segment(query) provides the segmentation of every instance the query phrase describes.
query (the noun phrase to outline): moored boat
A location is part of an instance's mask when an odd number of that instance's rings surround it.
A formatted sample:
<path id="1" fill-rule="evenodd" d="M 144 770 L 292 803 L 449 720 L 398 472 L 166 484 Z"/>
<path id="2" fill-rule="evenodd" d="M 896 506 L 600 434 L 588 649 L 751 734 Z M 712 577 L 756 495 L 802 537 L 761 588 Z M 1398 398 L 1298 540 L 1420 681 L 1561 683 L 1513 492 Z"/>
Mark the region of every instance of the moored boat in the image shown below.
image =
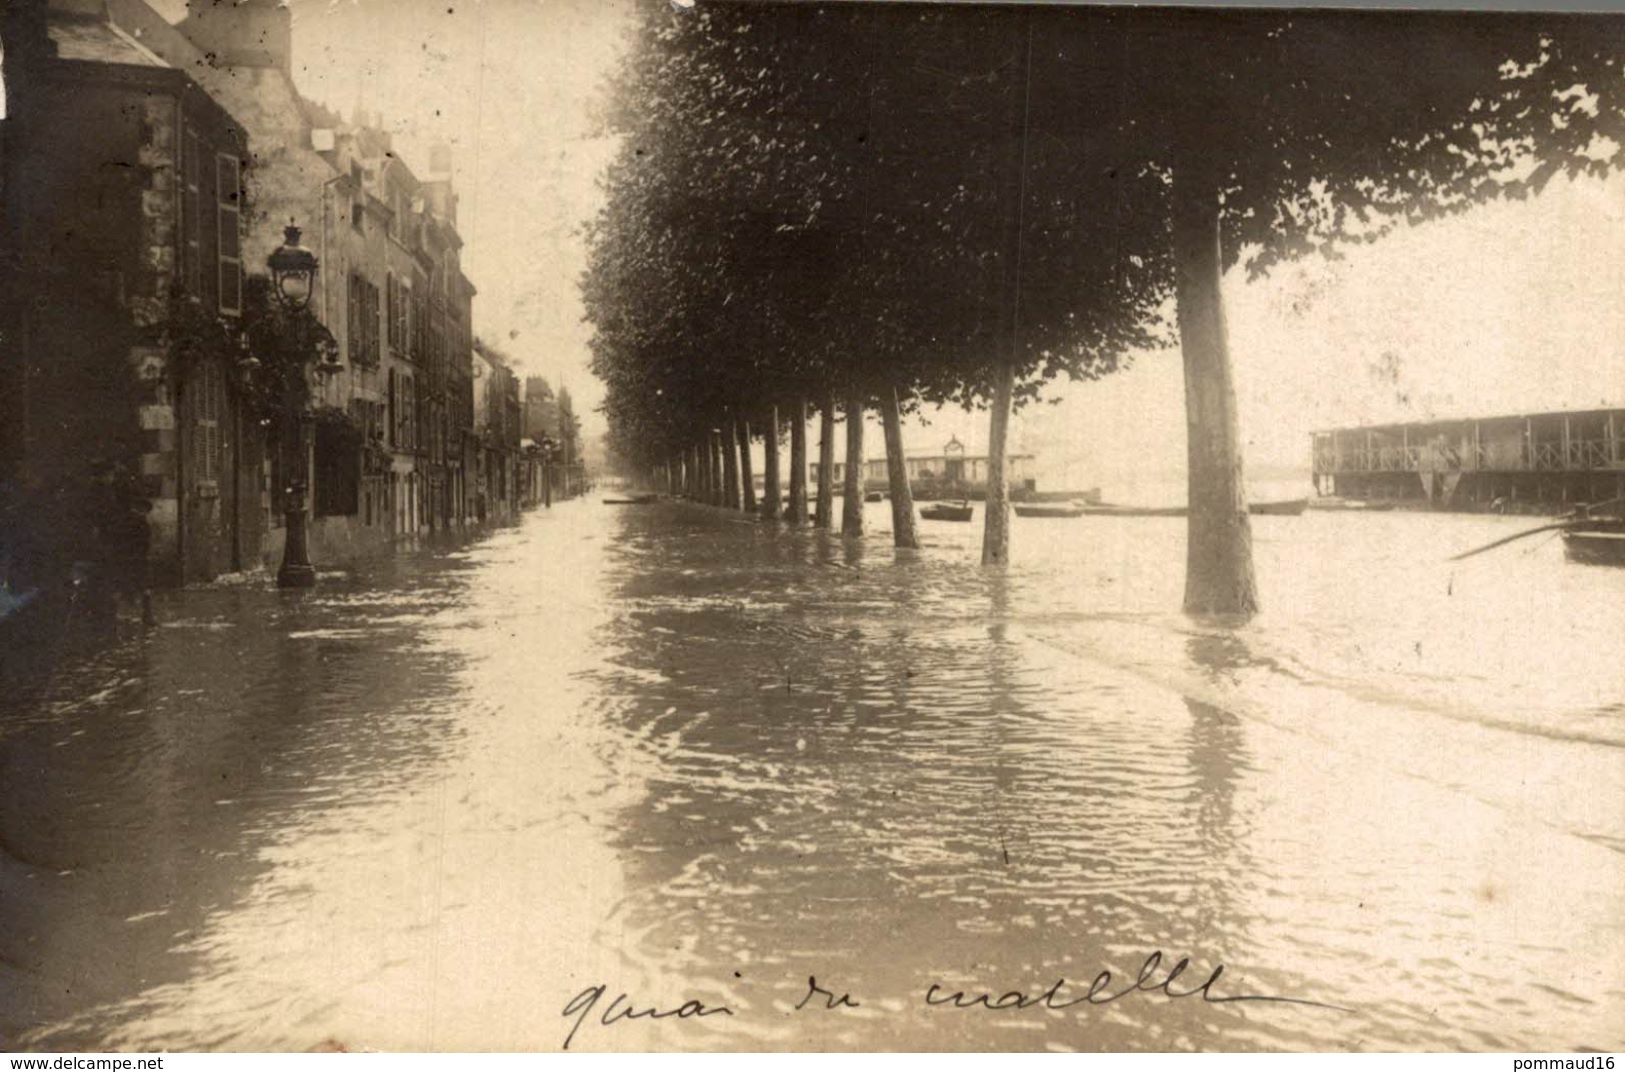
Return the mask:
<path id="1" fill-rule="evenodd" d="M 1156 517 L 1185 517 L 1189 511 L 1184 507 L 1144 507 L 1107 504 L 1083 505 L 1078 507 L 1080 514 L 1091 516 Z"/>
<path id="2" fill-rule="evenodd" d="M 1017 516 L 1041 518 L 1074 518 L 1083 516 L 1085 508 L 1077 503 L 1013 503 L 1013 509 Z"/>
<path id="3" fill-rule="evenodd" d="M 1183 506 L 1157 507 L 1119 505 L 1115 504 L 1071 504 L 1077 513 L 1064 516 L 1177 517 L 1188 517 L 1188 508 Z M 1260 515 L 1295 516 L 1303 513 L 1308 507 L 1308 499 L 1249 503 L 1249 513 Z"/>
<path id="4" fill-rule="evenodd" d="M 1348 499 L 1332 496 L 1327 496 L 1306 501 L 1306 508 L 1311 510 L 1340 512 L 1363 511 L 1389 511 L 1395 509 L 1396 504 L 1391 501 L 1375 501 Z"/>
<path id="5" fill-rule="evenodd" d="M 1290 500 L 1257 502 L 1249 502 L 1249 513 L 1256 515 L 1277 516 L 1295 516 L 1300 515 L 1308 508 L 1309 500 L 1304 498 Z"/>
<path id="6" fill-rule="evenodd" d="M 1589 564 L 1620 566 L 1625 566 L 1625 520 L 1585 521 L 1568 529 L 1562 533 L 1566 557 L 1571 561 Z"/>
<path id="7" fill-rule="evenodd" d="M 969 502 L 953 503 L 940 502 L 921 508 L 920 513 L 921 519 L 943 521 L 967 522 L 972 520 L 974 508 Z"/>

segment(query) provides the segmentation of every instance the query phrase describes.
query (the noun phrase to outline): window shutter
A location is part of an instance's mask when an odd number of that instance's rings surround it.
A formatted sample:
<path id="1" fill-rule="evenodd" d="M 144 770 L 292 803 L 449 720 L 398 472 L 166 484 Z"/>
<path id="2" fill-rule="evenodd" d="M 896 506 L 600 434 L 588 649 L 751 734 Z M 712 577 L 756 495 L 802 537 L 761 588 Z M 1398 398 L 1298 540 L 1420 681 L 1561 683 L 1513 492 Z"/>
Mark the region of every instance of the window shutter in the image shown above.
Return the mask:
<path id="1" fill-rule="evenodd" d="M 355 364 L 361 351 L 360 333 L 362 325 L 358 304 L 358 280 L 356 274 L 352 273 L 347 277 L 346 328 L 346 343 L 351 364 Z"/>
<path id="2" fill-rule="evenodd" d="M 217 159 L 217 224 L 219 309 L 222 313 L 237 314 L 241 312 L 241 251 L 240 244 L 241 196 L 240 163 L 238 157 L 228 154 L 218 154 Z"/>

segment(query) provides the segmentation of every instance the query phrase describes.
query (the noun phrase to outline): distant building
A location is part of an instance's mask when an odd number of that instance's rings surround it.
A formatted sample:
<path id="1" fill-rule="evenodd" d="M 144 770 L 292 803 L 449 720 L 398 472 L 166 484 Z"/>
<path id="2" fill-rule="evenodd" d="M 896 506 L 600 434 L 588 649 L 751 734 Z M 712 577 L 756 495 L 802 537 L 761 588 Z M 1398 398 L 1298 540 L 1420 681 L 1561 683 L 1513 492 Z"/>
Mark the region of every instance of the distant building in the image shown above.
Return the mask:
<path id="1" fill-rule="evenodd" d="M 474 493 L 477 517 L 481 520 L 500 520 L 513 517 L 522 503 L 519 467 L 521 450 L 519 382 L 501 354 L 477 340 L 474 345 L 474 433 L 478 447 Z"/>
<path id="2" fill-rule="evenodd" d="M 559 405 L 554 393 L 544 377 L 530 376 L 523 380 L 523 395 L 522 436 L 538 443 L 545 437 L 558 440 L 560 431 Z"/>
<path id="3" fill-rule="evenodd" d="M 933 494 L 985 493 L 989 471 L 988 457 L 984 455 L 966 455 L 964 445 L 956 438 L 951 438 L 940 451 L 932 453 L 909 454 L 904 461 L 911 488 L 928 495 Z M 1033 474 L 1036 456 L 1025 452 L 1006 455 L 1008 484 L 1012 490 L 1037 491 L 1036 479 Z M 888 462 L 883 452 L 879 457 L 864 459 L 865 489 L 882 490 L 888 485 Z M 833 464 L 833 480 L 837 486 L 844 482 L 846 465 L 843 461 Z M 814 461 L 811 465 L 811 479 L 816 485 L 821 467 Z"/>
<path id="4" fill-rule="evenodd" d="M 1444 508 L 1474 509 L 1498 503 L 1530 509 L 1552 508 L 1625 496 L 1625 409 L 1602 409 L 1352 427 L 1312 433 L 1313 480 L 1319 493 L 1361 499 L 1425 501 Z"/>

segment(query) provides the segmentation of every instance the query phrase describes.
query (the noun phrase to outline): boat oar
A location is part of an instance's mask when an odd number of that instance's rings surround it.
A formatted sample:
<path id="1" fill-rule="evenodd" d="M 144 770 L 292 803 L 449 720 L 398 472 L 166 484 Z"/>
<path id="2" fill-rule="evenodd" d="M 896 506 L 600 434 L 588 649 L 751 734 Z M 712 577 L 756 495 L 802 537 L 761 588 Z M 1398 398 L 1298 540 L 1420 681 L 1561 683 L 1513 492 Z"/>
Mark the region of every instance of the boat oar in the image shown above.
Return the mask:
<path id="1" fill-rule="evenodd" d="M 1541 533 L 1570 527 L 1578 521 L 1586 520 L 1584 516 L 1594 509 L 1625 503 L 1625 498 L 1617 498 L 1588 505 L 1583 510 L 1577 510 L 1561 516 L 1557 521 L 1519 532 L 1466 552 L 1452 556 L 1446 561 L 1460 561 L 1527 537 Z"/>

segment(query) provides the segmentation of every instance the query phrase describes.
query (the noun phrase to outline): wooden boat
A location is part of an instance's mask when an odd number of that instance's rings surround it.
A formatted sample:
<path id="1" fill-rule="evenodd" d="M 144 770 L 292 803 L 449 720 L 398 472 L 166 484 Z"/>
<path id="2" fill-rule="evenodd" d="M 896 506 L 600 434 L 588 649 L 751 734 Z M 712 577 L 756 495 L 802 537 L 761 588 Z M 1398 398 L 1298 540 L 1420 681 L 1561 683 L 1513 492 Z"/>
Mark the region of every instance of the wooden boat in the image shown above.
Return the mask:
<path id="1" fill-rule="evenodd" d="M 1567 559 L 1576 562 L 1599 565 L 1625 566 L 1625 520 L 1587 520 L 1564 531 L 1562 537 Z"/>
<path id="2" fill-rule="evenodd" d="M 865 493 L 864 498 L 864 502 L 879 502 L 884 501 L 885 496 L 883 492 L 873 491 Z"/>
<path id="3" fill-rule="evenodd" d="M 606 498 L 601 501 L 608 505 L 642 505 L 651 504 L 659 501 L 659 496 L 655 494 L 643 494 L 624 498 Z"/>
<path id="4" fill-rule="evenodd" d="M 1390 511 L 1395 509 L 1396 503 L 1389 501 L 1375 501 L 1344 499 L 1336 497 L 1324 497 L 1306 501 L 1308 510 L 1341 512 L 1360 511 Z"/>
<path id="5" fill-rule="evenodd" d="M 1147 517 L 1185 517 L 1188 512 L 1187 507 L 1141 507 L 1106 504 L 1081 505 L 1077 507 L 1081 515 L 1094 516 Z"/>
<path id="6" fill-rule="evenodd" d="M 1057 504 L 1070 506 L 1079 503 L 1097 505 L 1101 502 L 1102 496 L 1100 487 L 1093 487 L 1081 490 L 1064 491 L 1030 491 L 1023 489 L 1011 490 L 1011 502 Z"/>
<path id="7" fill-rule="evenodd" d="M 1291 500 L 1249 503 L 1249 513 L 1255 515 L 1278 516 L 1295 516 L 1300 515 L 1307 509 L 1309 500 L 1305 498 Z"/>
<path id="8" fill-rule="evenodd" d="M 1084 516 L 1085 506 L 1068 502 L 1066 503 L 1014 503 L 1012 507 L 1017 516 L 1040 518 L 1073 518 Z"/>
<path id="9" fill-rule="evenodd" d="M 1072 504 L 1077 513 L 1064 516 L 1173 517 L 1187 517 L 1189 512 L 1187 507 L 1145 507 L 1108 504 Z M 1285 501 L 1249 503 L 1249 512 L 1253 514 L 1293 516 L 1303 513 L 1309 503 L 1307 499 Z"/>
<path id="10" fill-rule="evenodd" d="M 957 504 L 951 503 L 937 503 L 921 508 L 920 513 L 922 519 L 942 521 L 968 522 L 972 520 L 974 508 L 968 501 Z"/>

